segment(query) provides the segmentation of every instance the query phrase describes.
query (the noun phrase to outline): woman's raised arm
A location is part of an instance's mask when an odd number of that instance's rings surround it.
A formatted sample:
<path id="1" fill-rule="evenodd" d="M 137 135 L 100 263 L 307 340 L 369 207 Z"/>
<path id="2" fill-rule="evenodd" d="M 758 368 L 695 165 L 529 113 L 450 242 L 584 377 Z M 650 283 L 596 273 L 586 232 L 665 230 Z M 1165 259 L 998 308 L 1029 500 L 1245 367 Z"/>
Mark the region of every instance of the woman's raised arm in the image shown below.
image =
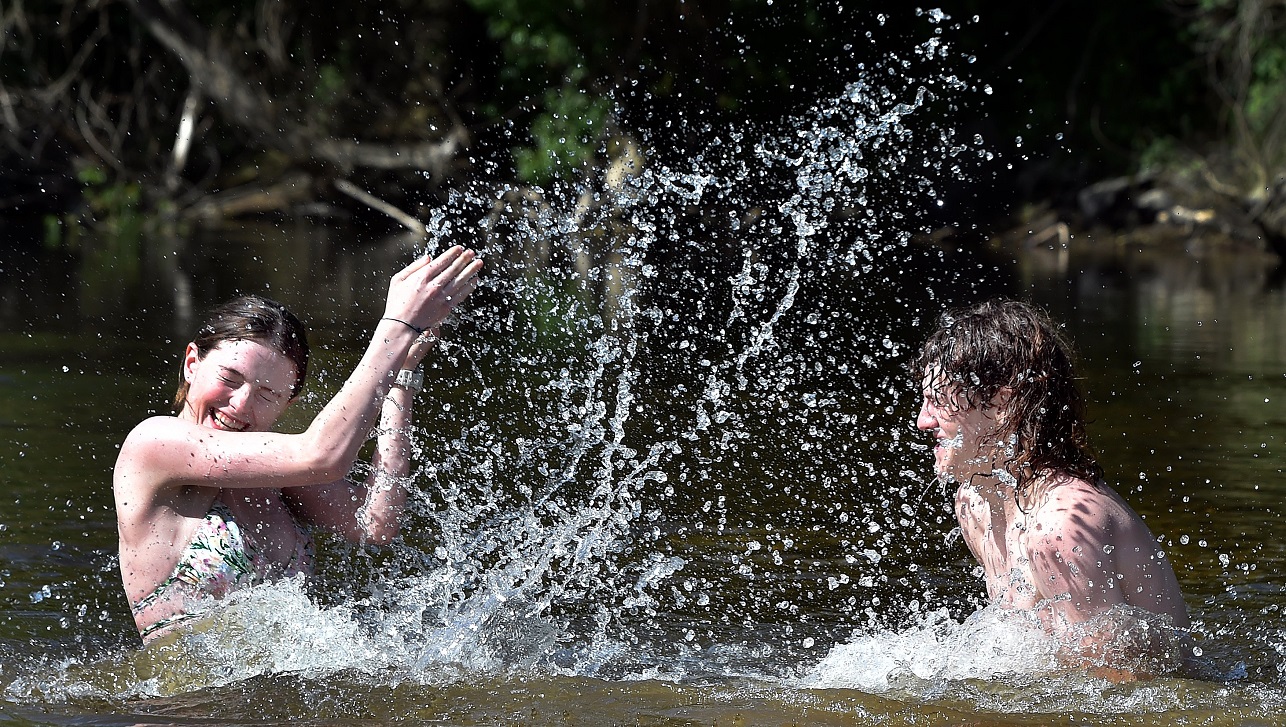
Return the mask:
<path id="1" fill-rule="evenodd" d="M 411 435 L 414 398 L 422 384 L 393 385 L 384 399 L 378 424 L 376 446 L 368 475 L 362 484 L 343 480 L 327 485 L 298 487 L 285 490 L 286 500 L 299 521 L 322 527 L 353 542 L 385 544 L 392 540 L 400 530 L 400 516 L 405 506 L 412 448 Z M 407 372 L 416 369 L 437 340 L 438 333 L 435 328 L 417 340 L 400 369 Z"/>
<path id="2" fill-rule="evenodd" d="M 329 482 L 342 478 L 368 435 L 396 373 L 422 330 L 435 327 L 476 288 L 476 277 L 483 264 L 471 251 L 455 246 L 435 258 L 420 258 L 393 276 L 383 314 L 363 356 L 344 384 L 303 433 L 229 432 L 170 417 L 154 417 L 137 426 L 124 443 L 117 463 L 116 482 L 118 489 L 156 501 L 161 490 L 181 486 L 281 488 Z"/>

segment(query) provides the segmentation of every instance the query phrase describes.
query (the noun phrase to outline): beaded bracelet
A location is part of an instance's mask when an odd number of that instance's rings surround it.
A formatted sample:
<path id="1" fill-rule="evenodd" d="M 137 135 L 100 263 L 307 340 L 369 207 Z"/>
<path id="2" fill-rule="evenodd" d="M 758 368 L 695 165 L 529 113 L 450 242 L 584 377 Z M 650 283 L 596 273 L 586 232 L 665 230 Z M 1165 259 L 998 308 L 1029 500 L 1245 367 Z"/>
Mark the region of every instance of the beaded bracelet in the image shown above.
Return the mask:
<path id="1" fill-rule="evenodd" d="M 421 365 L 412 370 L 403 369 L 399 371 L 394 382 L 394 385 L 405 389 L 413 394 L 417 393 L 423 390 L 423 386 L 425 373 L 423 365 Z"/>

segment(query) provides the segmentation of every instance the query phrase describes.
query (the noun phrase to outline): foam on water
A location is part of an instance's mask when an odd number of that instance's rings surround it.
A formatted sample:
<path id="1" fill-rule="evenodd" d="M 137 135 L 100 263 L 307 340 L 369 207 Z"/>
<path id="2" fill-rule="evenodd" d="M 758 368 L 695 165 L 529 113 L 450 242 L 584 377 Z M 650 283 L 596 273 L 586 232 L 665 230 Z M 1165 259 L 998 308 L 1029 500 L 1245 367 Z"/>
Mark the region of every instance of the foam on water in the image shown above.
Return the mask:
<path id="1" fill-rule="evenodd" d="M 856 636 L 850 641 L 836 646 L 798 683 L 805 688 L 851 688 L 874 693 L 908 688 L 908 680 L 937 685 L 948 681 L 1009 679 L 1052 673 L 1059 670 L 1055 643 L 1037 623 L 1021 614 L 990 607 L 976 612 L 963 622 L 954 621 L 945 610 L 930 611 L 914 626 L 898 631 L 885 630 Z"/>

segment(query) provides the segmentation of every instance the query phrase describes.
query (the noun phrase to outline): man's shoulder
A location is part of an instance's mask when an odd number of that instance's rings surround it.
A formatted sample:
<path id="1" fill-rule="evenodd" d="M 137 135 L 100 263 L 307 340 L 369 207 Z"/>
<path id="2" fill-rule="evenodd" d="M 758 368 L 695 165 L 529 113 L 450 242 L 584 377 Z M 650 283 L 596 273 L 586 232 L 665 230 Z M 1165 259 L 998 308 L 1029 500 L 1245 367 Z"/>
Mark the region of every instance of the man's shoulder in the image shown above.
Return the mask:
<path id="1" fill-rule="evenodd" d="M 1068 475 L 1058 475 L 1042 483 L 1035 490 L 1034 505 L 1027 515 L 1029 535 L 1083 538 L 1108 528 L 1115 515 L 1117 499 L 1112 491 L 1105 483 L 1093 482 Z"/>
<path id="2" fill-rule="evenodd" d="M 1045 477 L 1032 491 L 1038 508 L 1053 504 L 1057 508 L 1073 507 L 1078 504 L 1117 499 L 1113 489 L 1103 481 L 1091 481 L 1068 474 L 1058 474 Z"/>

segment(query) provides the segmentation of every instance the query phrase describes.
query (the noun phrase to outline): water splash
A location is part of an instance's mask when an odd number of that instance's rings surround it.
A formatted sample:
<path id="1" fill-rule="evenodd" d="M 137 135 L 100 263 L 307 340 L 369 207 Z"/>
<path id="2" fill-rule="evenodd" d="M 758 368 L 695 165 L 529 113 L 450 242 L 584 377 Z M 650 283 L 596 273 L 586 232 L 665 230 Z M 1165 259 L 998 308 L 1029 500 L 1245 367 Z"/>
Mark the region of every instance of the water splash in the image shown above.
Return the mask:
<path id="1" fill-rule="evenodd" d="M 588 182 L 535 190 L 479 185 L 455 191 L 427 225 L 435 248 L 459 241 L 480 246 L 491 265 L 487 280 L 432 365 L 441 390 L 465 386 L 469 394 L 428 399 L 420 417 L 418 462 L 403 541 L 379 553 L 352 552 L 325 567 L 312 594 L 293 582 L 253 589 L 215 617 L 214 624 L 144 656 L 116 655 L 83 671 L 57 668 L 52 682 L 17 680 L 9 693 L 74 694 L 110 674 L 104 693 L 133 696 L 198 689 L 271 673 L 352 670 L 414 680 L 533 670 L 622 677 L 728 674 L 791 677 L 835 636 L 834 626 L 800 621 L 801 605 L 853 617 L 879 609 L 900 621 L 903 603 L 933 595 L 907 578 L 923 572 L 906 544 L 938 536 L 944 513 L 925 513 L 917 499 L 923 478 L 905 466 L 902 358 L 908 350 L 906 308 L 939 296 L 932 282 L 907 271 L 913 235 L 928 232 L 922 212 L 944 204 L 937 179 L 958 175 L 988 152 L 950 127 L 951 97 L 972 89 L 951 71 L 949 44 L 937 36 L 908 55 L 854 68 L 857 81 L 778 131 L 705 127 L 708 146 L 687 160 L 666 161 L 664 139 L 640 138 L 646 161 Z M 898 647 L 879 639 L 875 651 Z"/>
<path id="2" fill-rule="evenodd" d="M 1056 646 L 1039 624 L 1016 613 L 988 608 L 976 612 L 962 623 L 955 621 L 946 610 L 930 611 L 914 626 L 898 631 L 877 630 L 857 635 L 846 643 L 837 646 L 799 683 L 806 688 L 854 688 L 878 694 L 896 691 L 911 694 L 940 689 L 944 682 L 971 680 L 1009 680 L 1054 674 L 1062 670 L 1055 656 Z"/>

